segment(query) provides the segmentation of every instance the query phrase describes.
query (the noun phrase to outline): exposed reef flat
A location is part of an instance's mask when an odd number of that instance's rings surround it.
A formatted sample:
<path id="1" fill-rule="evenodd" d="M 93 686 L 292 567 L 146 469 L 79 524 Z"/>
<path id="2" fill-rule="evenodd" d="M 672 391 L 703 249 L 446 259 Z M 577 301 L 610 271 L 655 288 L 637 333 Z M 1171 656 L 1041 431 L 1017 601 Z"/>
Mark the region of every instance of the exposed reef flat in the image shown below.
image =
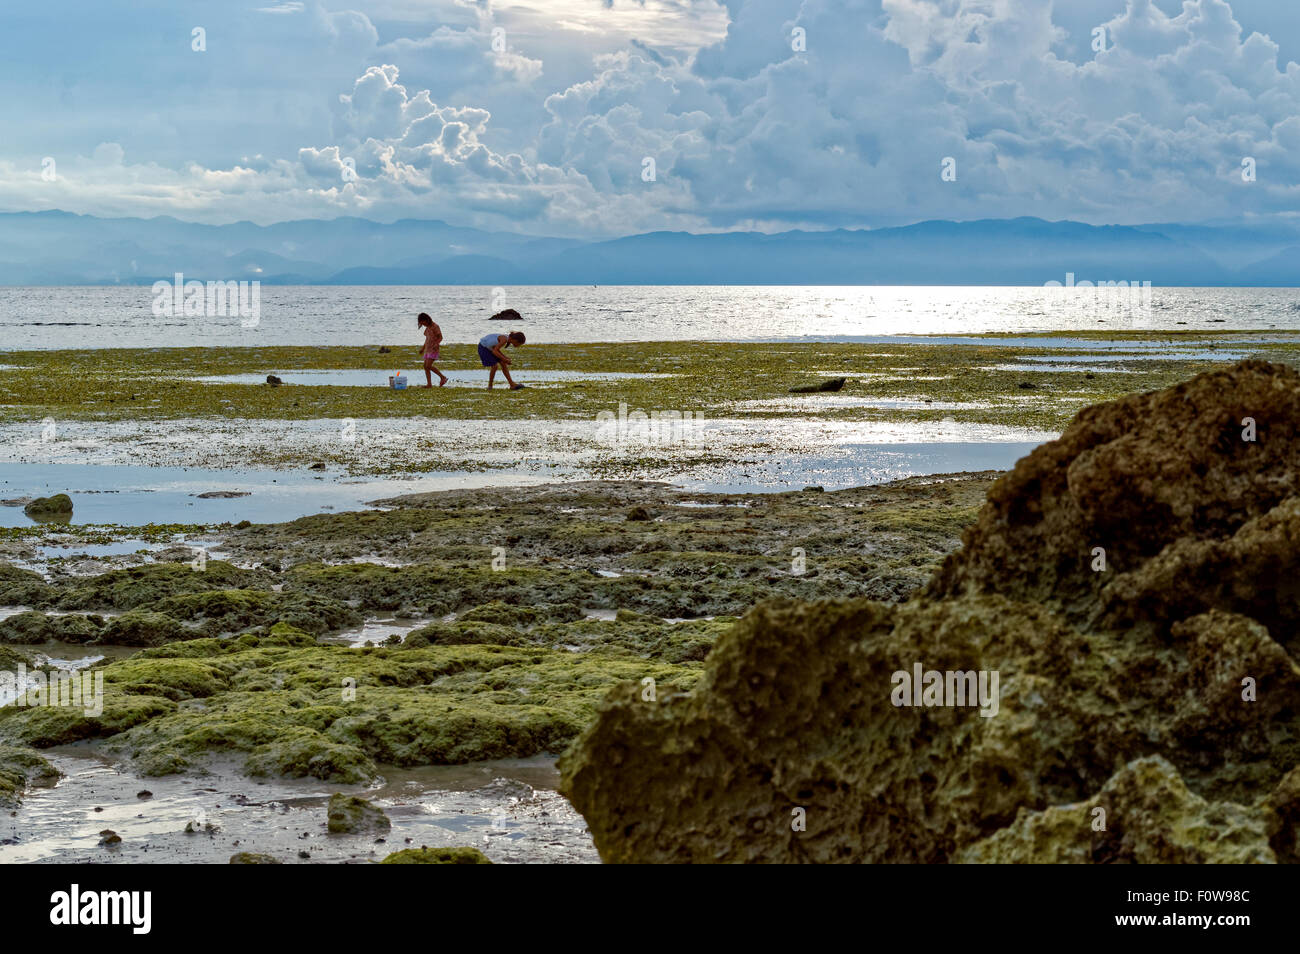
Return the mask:
<path id="1" fill-rule="evenodd" d="M 0 780 L 11 805 L 26 791 L 36 816 L 58 802 L 41 789 L 63 769 L 74 774 L 59 792 L 78 792 L 79 776 L 103 759 L 139 787 L 160 788 L 168 779 L 209 779 L 212 785 L 315 783 L 360 794 L 405 771 L 557 755 L 592 721 L 602 696 L 624 681 L 669 695 L 691 689 L 713 644 L 754 604 L 778 594 L 808 600 L 851 593 L 898 601 L 920 587 L 958 541 L 995 475 L 983 473 L 908 480 L 839 492 L 805 491 L 771 495 L 697 493 L 658 483 L 593 481 L 512 489 L 451 491 L 384 500 L 382 509 L 204 531 L 200 547 L 170 537 L 157 549 L 0 566 L 0 650 L 9 660 L 72 659 L 105 679 L 101 710 L 39 705 L 0 707 Z M 125 840 L 109 856 L 96 844 L 52 857 L 105 860 L 226 859 L 243 851 L 295 861 L 276 825 L 247 822 L 247 808 L 227 826 L 262 843 L 250 847 L 208 832 L 200 840 L 153 839 L 151 854 L 121 819 L 113 826 Z M 555 849 L 510 849 L 508 838 L 491 841 L 491 860 L 590 860 L 595 854 L 565 827 Z M 326 841 L 308 847 L 323 860 L 379 860 L 352 844 L 343 855 Z M 13 835 L 17 857 L 45 857 L 43 844 L 23 845 L 22 805 Z M 458 847 L 406 827 L 415 845 Z M 553 819 L 578 818 L 561 802 L 537 811 Z M 114 531 L 96 527 L 86 535 L 108 549 Z"/>

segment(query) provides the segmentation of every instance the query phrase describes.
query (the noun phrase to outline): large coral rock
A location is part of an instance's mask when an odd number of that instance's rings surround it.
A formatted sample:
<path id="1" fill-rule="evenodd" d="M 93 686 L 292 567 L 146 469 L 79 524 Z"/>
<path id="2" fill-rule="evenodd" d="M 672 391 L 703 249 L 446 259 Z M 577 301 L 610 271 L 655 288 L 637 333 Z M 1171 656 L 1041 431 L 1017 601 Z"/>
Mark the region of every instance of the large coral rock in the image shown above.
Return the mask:
<path id="1" fill-rule="evenodd" d="M 1300 673 L 1293 646 L 1300 553 L 1300 376 L 1286 367 L 1246 362 L 1170 389 L 1086 409 L 1058 440 L 1036 449 L 993 487 L 977 521 L 919 599 L 900 606 L 863 601 L 761 605 L 718 641 L 692 694 L 664 695 L 630 684 L 610 693 L 597 720 L 561 761 L 563 790 L 586 819 L 606 861 L 1294 861 L 1300 802 L 1300 755 Z M 930 671 L 998 673 L 995 705 L 914 705 L 894 694 L 894 674 L 919 667 Z M 1086 810 L 1101 806 L 1109 813 L 1105 830 L 1093 831 Z"/>
<path id="2" fill-rule="evenodd" d="M 968 863 L 1089 863 L 1093 862 L 1202 864 L 1209 863 L 1269 863 L 1277 861 L 1268 841 L 1268 812 L 1230 802 L 1208 802 L 1189 791 L 1173 766 L 1158 756 L 1132 762 L 1112 778 L 1097 796 L 1083 803 L 1053 807 L 1041 812 L 1023 812 L 1012 825 L 962 851 L 957 860 Z"/>

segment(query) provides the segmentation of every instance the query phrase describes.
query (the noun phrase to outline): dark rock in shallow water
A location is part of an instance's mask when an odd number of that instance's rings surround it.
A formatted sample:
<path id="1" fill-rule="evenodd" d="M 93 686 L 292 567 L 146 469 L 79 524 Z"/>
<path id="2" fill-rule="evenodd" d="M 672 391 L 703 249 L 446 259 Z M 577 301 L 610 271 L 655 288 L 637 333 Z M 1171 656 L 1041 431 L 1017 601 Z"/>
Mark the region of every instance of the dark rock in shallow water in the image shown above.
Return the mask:
<path id="1" fill-rule="evenodd" d="M 269 386 L 275 387 L 283 385 L 283 381 L 278 376 L 272 375 L 267 375 L 266 382 Z"/>
<path id="2" fill-rule="evenodd" d="M 24 511 L 28 516 L 37 517 L 68 515 L 73 514 L 73 504 L 68 494 L 57 494 L 50 497 L 37 498 L 27 503 L 24 507 Z"/>
<path id="3" fill-rule="evenodd" d="M 790 393 L 814 393 L 837 392 L 841 390 L 846 382 L 846 378 L 841 377 L 827 379 L 817 384 L 800 386 L 793 387 L 789 389 Z"/>
<path id="4" fill-rule="evenodd" d="M 240 852 L 231 856 L 228 863 L 231 864 L 281 864 L 282 862 L 273 856 L 266 854 L 251 852 Z"/>
<path id="5" fill-rule="evenodd" d="M 648 701 L 635 683 L 611 692 L 597 720 L 561 760 L 562 790 L 585 817 L 605 861 L 1122 862 L 1295 862 L 1300 813 L 1300 668 L 1296 664 L 1300 582 L 1300 375 L 1284 366 L 1245 362 L 1161 391 L 1084 409 L 1060 438 L 1035 450 L 993 486 L 977 521 L 919 598 L 901 605 L 856 601 L 762 604 L 718 640 L 695 692 Z"/>
<path id="6" fill-rule="evenodd" d="M 382 864 L 491 864 L 492 862 L 476 848 L 469 847 L 431 848 L 423 846 L 419 849 L 405 849 L 389 855 L 383 859 Z"/>
<path id="7" fill-rule="evenodd" d="M 335 834 L 347 833 L 388 832 L 391 828 L 391 823 L 383 811 L 362 798 L 337 793 L 331 796 L 328 807 L 328 830 Z"/>

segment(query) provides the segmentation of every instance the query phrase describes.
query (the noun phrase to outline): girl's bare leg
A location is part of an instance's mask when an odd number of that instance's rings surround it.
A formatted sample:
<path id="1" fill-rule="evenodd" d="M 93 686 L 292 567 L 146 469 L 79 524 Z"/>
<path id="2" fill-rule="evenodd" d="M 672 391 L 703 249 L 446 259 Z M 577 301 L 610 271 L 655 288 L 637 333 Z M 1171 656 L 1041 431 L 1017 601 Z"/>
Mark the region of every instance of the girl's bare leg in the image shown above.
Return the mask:
<path id="1" fill-rule="evenodd" d="M 424 368 L 426 376 L 426 388 L 432 388 L 431 377 L 432 361 L 429 359 L 424 360 Z M 439 372 L 440 378 L 442 374 Z"/>
<path id="2" fill-rule="evenodd" d="M 430 364 L 430 369 L 440 377 L 440 382 L 439 387 L 445 386 L 449 378 L 434 366 Z"/>

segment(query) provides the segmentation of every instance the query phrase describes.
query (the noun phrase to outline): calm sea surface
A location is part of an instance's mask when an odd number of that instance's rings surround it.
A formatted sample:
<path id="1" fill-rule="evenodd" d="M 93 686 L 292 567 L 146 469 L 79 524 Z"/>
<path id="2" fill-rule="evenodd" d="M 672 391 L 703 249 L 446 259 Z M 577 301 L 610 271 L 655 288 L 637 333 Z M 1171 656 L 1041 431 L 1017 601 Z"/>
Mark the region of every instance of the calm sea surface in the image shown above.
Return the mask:
<path id="1" fill-rule="evenodd" d="M 1028 287 L 556 286 L 494 288 L 479 286 L 262 286 L 256 323 L 236 317 L 186 317 L 154 314 L 155 295 L 149 286 L 107 287 L 0 287 L 0 350 L 129 347 L 420 344 L 414 315 L 425 310 L 439 322 L 448 343 L 475 341 L 504 324 L 485 322 L 492 312 L 511 306 L 524 314 L 521 326 L 533 342 L 724 340 L 850 340 L 903 334 L 956 335 L 986 332 L 1113 330 L 1300 330 L 1300 288 L 1154 288 L 1148 293 Z"/>

